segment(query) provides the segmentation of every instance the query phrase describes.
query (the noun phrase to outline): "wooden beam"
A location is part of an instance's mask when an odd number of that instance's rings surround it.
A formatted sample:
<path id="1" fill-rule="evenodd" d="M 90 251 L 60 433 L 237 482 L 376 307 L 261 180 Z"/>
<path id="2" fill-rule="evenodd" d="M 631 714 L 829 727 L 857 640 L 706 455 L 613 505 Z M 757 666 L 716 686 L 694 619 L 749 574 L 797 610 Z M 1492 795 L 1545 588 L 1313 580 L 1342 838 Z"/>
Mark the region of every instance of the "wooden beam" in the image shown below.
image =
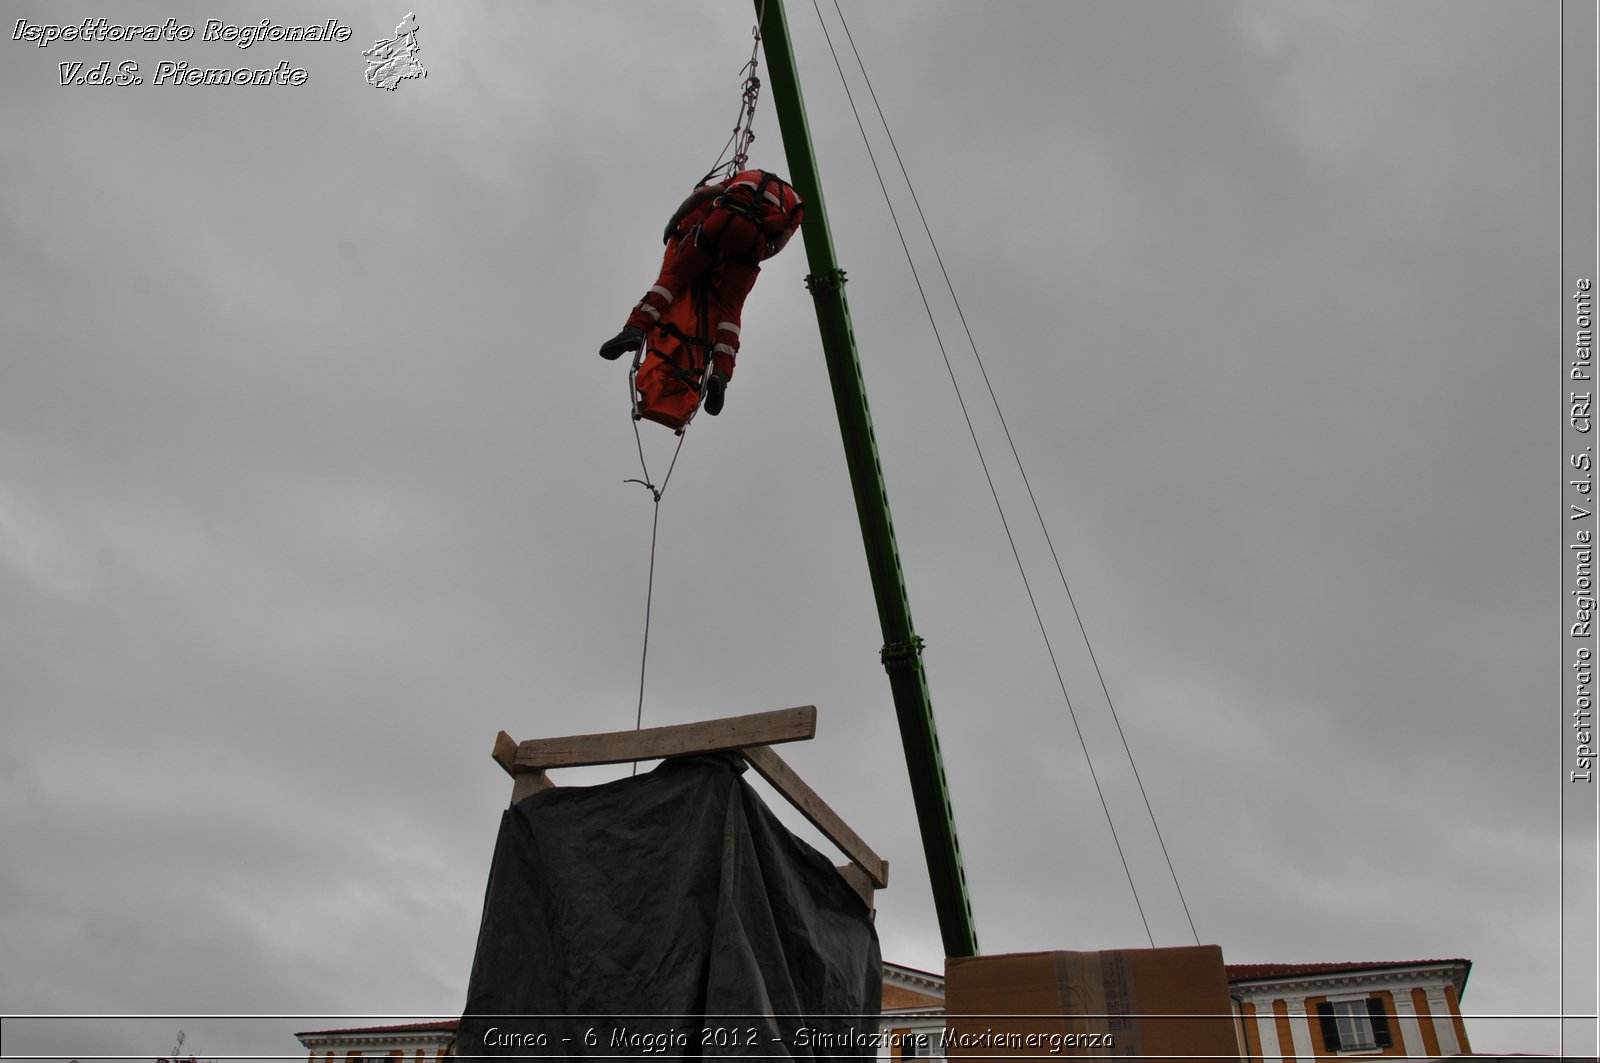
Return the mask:
<path id="1" fill-rule="evenodd" d="M 523 741 L 516 745 L 511 774 L 555 768 L 620 763 L 703 753 L 740 750 L 746 747 L 809 739 L 815 735 L 816 711 L 814 705 L 716 720 L 638 730 Z M 501 745 L 497 740 L 497 761 Z"/>
<path id="2" fill-rule="evenodd" d="M 755 770 L 780 792 L 815 826 L 847 855 L 855 866 L 860 867 L 874 888 L 881 889 L 887 886 L 888 865 L 787 764 L 775 752 L 762 744 L 741 749 L 742 754 Z"/>
<path id="3" fill-rule="evenodd" d="M 530 794 L 554 786 L 545 769 L 618 763 L 714 752 L 736 751 L 852 861 L 838 870 L 871 910 L 874 906 L 873 890 L 887 887 L 888 865 L 769 746 L 776 743 L 809 739 L 815 735 L 816 707 L 802 707 L 701 722 L 647 729 L 515 742 L 505 731 L 498 732 L 491 757 L 515 780 L 511 802 L 513 806 Z"/>
<path id="4" fill-rule="evenodd" d="M 556 786 L 543 771 L 522 772 L 515 776 L 510 804 L 514 806 L 531 794 Z"/>
<path id="5" fill-rule="evenodd" d="M 511 776 L 516 777 L 515 756 L 518 744 L 502 729 L 497 735 L 491 756 Z"/>
<path id="6" fill-rule="evenodd" d="M 869 912 L 875 912 L 875 890 L 872 883 L 863 870 L 853 864 L 836 865 L 836 869 L 839 873 L 864 902 Z"/>

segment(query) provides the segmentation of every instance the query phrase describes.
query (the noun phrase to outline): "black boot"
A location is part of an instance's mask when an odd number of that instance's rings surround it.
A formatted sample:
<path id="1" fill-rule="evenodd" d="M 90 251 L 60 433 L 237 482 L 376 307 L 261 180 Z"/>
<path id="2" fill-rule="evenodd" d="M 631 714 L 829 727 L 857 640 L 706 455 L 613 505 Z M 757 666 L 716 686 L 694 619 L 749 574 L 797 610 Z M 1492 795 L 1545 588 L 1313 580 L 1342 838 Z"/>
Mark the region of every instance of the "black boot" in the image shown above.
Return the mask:
<path id="1" fill-rule="evenodd" d="M 719 415 L 723 408 L 728 380 L 720 371 L 713 370 L 706 381 L 704 407 L 707 414 L 713 416 Z"/>
<path id="2" fill-rule="evenodd" d="M 603 344 L 599 351 L 601 357 L 608 360 L 615 360 L 625 353 L 630 353 L 639 350 L 643 343 L 644 333 L 641 329 L 631 326 L 627 326 L 617 335 Z"/>

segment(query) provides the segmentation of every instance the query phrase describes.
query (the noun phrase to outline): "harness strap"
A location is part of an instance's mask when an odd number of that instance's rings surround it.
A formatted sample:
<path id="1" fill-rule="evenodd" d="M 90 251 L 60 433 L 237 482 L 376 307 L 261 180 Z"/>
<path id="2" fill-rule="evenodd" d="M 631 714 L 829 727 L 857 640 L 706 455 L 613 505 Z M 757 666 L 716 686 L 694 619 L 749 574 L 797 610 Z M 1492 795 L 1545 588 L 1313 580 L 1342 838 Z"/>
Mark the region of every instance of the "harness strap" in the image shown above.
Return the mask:
<path id="1" fill-rule="evenodd" d="M 703 338 L 685 333 L 677 325 L 670 322 L 664 322 L 656 326 L 660 330 L 683 343 L 692 347 L 697 346 L 705 346 L 706 342 Z"/>
<path id="2" fill-rule="evenodd" d="M 714 200 L 714 206 L 750 220 L 764 233 L 766 229 L 765 222 L 758 206 L 742 196 L 725 194 Z"/>

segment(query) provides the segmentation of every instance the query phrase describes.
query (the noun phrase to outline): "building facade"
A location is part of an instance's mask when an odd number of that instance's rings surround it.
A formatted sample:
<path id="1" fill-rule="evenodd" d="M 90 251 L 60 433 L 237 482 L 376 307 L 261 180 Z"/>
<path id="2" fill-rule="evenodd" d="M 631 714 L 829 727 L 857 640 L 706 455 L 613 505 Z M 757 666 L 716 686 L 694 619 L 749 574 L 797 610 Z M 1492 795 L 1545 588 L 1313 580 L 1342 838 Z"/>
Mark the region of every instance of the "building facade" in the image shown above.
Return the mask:
<path id="1" fill-rule="evenodd" d="M 1252 1063 L 1292 1063 L 1386 1056 L 1432 1059 L 1471 1054 L 1459 1003 L 1472 964 L 1464 959 L 1297 964 L 1228 964 L 1226 969 L 1242 1060 Z M 882 1027 L 889 1036 L 879 1058 L 901 1063 L 919 1063 L 943 1058 L 940 1036 L 945 1022 L 943 977 L 886 963 Z"/>
<path id="2" fill-rule="evenodd" d="M 452 1058 L 451 1051 L 459 1020 L 449 1019 L 431 1022 L 361 1027 L 302 1032 L 296 1035 L 302 1046 L 309 1051 L 308 1063 L 373 1063 L 378 1060 L 396 1063 L 439 1063 Z"/>
<path id="3" fill-rule="evenodd" d="M 929 1061 L 944 1058 L 942 1039 L 945 1030 L 944 981 L 942 975 L 884 962 L 882 1003 L 880 1026 L 882 1037 L 878 1053 L 879 1059 L 909 1062 L 917 1060 Z"/>
<path id="4" fill-rule="evenodd" d="M 1267 1063 L 1303 1063 L 1356 1056 L 1434 1058 L 1470 1054 L 1470 1046 L 1459 1006 L 1471 965 L 1465 959 L 1386 963 L 1231 964 L 1226 967 L 1246 1058 Z"/>
<path id="5" fill-rule="evenodd" d="M 1253 1063 L 1292 1063 L 1389 1057 L 1432 1059 L 1471 1054 L 1459 1003 L 1472 965 L 1465 959 L 1380 963 L 1228 964 L 1226 968 L 1241 1059 Z M 885 962 L 878 1057 L 886 1063 L 932 1063 L 944 1059 L 945 999 L 943 975 Z M 314 1031 L 296 1034 L 312 1063 L 448 1063 L 458 1021 L 450 1019 L 433 1022 Z"/>

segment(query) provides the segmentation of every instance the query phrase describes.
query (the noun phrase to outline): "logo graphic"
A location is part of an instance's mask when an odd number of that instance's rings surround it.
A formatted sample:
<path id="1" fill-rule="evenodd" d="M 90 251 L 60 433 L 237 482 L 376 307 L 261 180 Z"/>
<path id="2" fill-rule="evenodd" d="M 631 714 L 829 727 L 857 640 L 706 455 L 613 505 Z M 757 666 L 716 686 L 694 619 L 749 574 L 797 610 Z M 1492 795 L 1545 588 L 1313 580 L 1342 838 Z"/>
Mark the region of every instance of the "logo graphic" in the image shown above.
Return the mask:
<path id="1" fill-rule="evenodd" d="M 414 13 L 408 13 L 397 27 L 393 38 L 378 40 L 373 47 L 362 52 L 367 59 L 366 80 L 371 86 L 392 91 L 405 79 L 426 77 L 426 71 L 416 57 L 419 49 L 417 41 L 418 23 Z"/>

